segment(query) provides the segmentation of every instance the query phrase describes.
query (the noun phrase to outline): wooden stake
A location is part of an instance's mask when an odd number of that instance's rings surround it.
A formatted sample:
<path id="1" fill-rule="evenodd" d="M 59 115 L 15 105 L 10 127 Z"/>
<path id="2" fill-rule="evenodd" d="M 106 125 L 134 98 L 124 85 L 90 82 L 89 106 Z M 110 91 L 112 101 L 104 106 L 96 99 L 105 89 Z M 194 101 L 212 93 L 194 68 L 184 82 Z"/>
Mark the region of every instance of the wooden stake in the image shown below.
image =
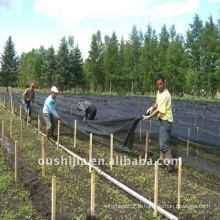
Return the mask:
<path id="1" fill-rule="evenodd" d="M 89 163 L 91 164 L 92 158 L 92 133 L 90 133 L 90 141 L 89 154 Z M 89 167 L 89 171 L 91 174 L 91 165 Z"/>
<path id="2" fill-rule="evenodd" d="M 40 132 L 40 115 L 38 113 L 38 130 L 37 130 L 39 134 Z"/>
<path id="3" fill-rule="evenodd" d="M 158 161 L 155 161 L 155 177 L 154 192 L 154 214 L 157 215 L 158 198 Z"/>
<path id="4" fill-rule="evenodd" d="M 1 147 L 3 153 L 4 151 L 4 120 L 2 120 L 2 136 Z"/>
<path id="5" fill-rule="evenodd" d="M 20 124 L 20 149 L 22 147 L 23 141 L 23 123 L 21 119 Z"/>
<path id="6" fill-rule="evenodd" d="M 91 215 L 94 215 L 95 213 L 95 172 L 93 169 L 91 172 Z"/>
<path id="7" fill-rule="evenodd" d="M 142 140 L 142 133 L 141 120 L 140 123 L 140 143 Z"/>
<path id="8" fill-rule="evenodd" d="M 43 162 L 42 169 L 42 177 L 45 177 L 45 145 L 44 138 L 42 135 L 41 139 L 42 153 L 42 158 Z"/>
<path id="9" fill-rule="evenodd" d="M 22 105 L 20 105 L 20 121 L 22 118 Z"/>
<path id="10" fill-rule="evenodd" d="M 57 147 L 59 147 L 60 137 L 60 120 L 58 120 L 58 128 L 57 141 Z"/>
<path id="11" fill-rule="evenodd" d="M 148 153 L 149 139 L 149 133 L 147 130 L 146 135 L 146 141 L 145 154 L 145 161 L 147 161 Z"/>
<path id="12" fill-rule="evenodd" d="M 190 128 L 188 128 L 188 133 L 187 146 L 187 157 L 189 154 L 189 150 L 190 136 Z"/>
<path id="13" fill-rule="evenodd" d="M 179 161 L 178 174 L 178 200 L 177 205 L 178 203 L 178 209 L 180 209 L 181 201 L 181 196 L 182 182 L 182 159 L 183 158 L 179 157 Z"/>
<path id="14" fill-rule="evenodd" d="M 11 140 L 12 138 L 12 118 L 10 116 L 10 121 L 9 132 L 9 136 Z"/>
<path id="15" fill-rule="evenodd" d="M 4 107 L 6 107 L 6 102 L 4 97 Z"/>
<path id="16" fill-rule="evenodd" d="M 111 133 L 110 147 L 110 169 L 112 172 L 113 166 L 113 134 Z"/>
<path id="17" fill-rule="evenodd" d="M 18 174 L 17 176 L 18 172 L 18 154 L 17 141 L 15 141 L 15 182 L 17 182 L 18 178 Z"/>
<path id="18" fill-rule="evenodd" d="M 28 126 L 29 118 L 29 108 L 27 111 L 27 124 Z"/>
<path id="19" fill-rule="evenodd" d="M 51 212 L 52 212 L 51 215 L 51 220 L 55 220 L 56 218 L 56 176 L 53 176 L 52 179 L 52 197 Z"/>
<path id="20" fill-rule="evenodd" d="M 74 123 L 74 148 L 76 148 L 76 132 L 77 124 L 77 120 L 75 120 Z"/>
<path id="21" fill-rule="evenodd" d="M 12 113 L 15 113 L 15 106 L 13 102 L 11 103 L 13 103 L 12 108 Z"/>

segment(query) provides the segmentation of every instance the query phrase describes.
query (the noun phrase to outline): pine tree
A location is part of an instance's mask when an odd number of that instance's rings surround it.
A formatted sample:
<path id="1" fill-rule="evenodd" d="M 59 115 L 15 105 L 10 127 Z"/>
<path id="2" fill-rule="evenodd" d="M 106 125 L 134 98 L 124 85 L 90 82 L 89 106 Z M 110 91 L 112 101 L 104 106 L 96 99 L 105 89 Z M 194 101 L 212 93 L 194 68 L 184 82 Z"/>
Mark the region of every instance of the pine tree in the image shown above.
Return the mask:
<path id="1" fill-rule="evenodd" d="M 212 97 L 216 93 L 217 87 L 217 78 L 216 71 L 218 68 L 217 61 L 220 56 L 219 46 L 220 42 L 220 40 L 218 36 L 218 31 L 217 27 L 214 23 L 212 17 L 210 16 L 203 29 L 201 39 L 202 49 L 202 53 L 203 55 L 201 59 L 202 60 L 201 64 L 203 72 L 203 79 L 205 80 L 204 89 L 207 91 L 211 91 Z"/>
<path id="2" fill-rule="evenodd" d="M 187 65 L 187 55 L 183 47 L 183 39 L 180 35 L 176 35 L 175 28 L 172 28 L 171 31 L 174 31 L 172 35 L 172 40 L 169 44 L 169 46 L 167 50 L 166 59 L 166 65 L 164 68 L 165 76 L 166 80 L 166 84 L 171 93 L 175 93 L 181 95 L 183 95 L 184 91 L 186 76 L 188 66 Z"/>
<path id="3" fill-rule="evenodd" d="M 42 65 L 42 72 L 44 76 L 45 74 L 45 81 L 46 87 L 51 87 L 53 83 L 54 85 L 55 79 L 56 62 L 56 59 L 55 52 L 53 46 L 52 46 L 46 50 L 45 58 Z"/>
<path id="4" fill-rule="evenodd" d="M 113 32 L 111 38 L 107 37 L 106 38 L 106 49 L 104 55 L 104 65 L 106 80 L 107 85 L 109 85 L 109 89 L 111 92 L 112 88 L 113 88 L 117 90 L 118 88 L 118 80 L 119 62 L 118 45 L 118 41 L 115 32 Z"/>
<path id="5" fill-rule="evenodd" d="M 131 91 L 133 94 L 134 90 L 138 90 L 140 78 L 140 68 L 139 61 L 141 53 L 141 50 L 143 38 L 142 32 L 138 32 L 137 27 L 135 26 L 133 26 L 131 33 L 129 37 L 129 41 L 127 46 L 128 50 L 128 57 L 127 55 L 128 61 L 128 69 L 130 77 L 129 78 L 131 81 Z"/>
<path id="6" fill-rule="evenodd" d="M 166 25 L 163 25 L 161 29 L 161 33 L 159 35 L 159 39 L 158 52 L 158 56 L 157 65 L 158 63 L 157 69 L 157 73 L 164 74 L 164 68 L 166 64 L 166 60 L 167 50 L 169 46 L 169 40 L 170 36 L 168 31 L 167 30 Z"/>
<path id="7" fill-rule="evenodd" d="M 202 22 L 197 14 L 196 14 L 194 18 L 193 24 L 190 24 L 190 29 L 187 31 L 186 46 L 189 56 L 189 62 L 191 69 L 195 72 L 196 76 L 196 85 L 194 85 L 195 89 L 197 92 L 204 87 L 205 81 L 203 81 L 203 72 L 201 66 L 202 50 L 201 33 L 202 35 L 203 26 Z"/>
<path id="8" fill-rule="evenodd" d="M 149 24 L 147 27 L 147 31 L 144 37 L 144 45 L 142 49 L 140 60 L 141 70 L 140 69 L 141 75 L 140 83 L 141 83 L 140 89 L 142 92 L 146 92 L 146 91 L 150 92 L 155 90 L 154 76 L 156 71 L 157 65 L 158 44 L 156 33 L 156 31 L 152 29 L 152 28 Z"/>
<path id="9" fill-rule="evenodd" d="M 69 53 L 68 44 L 64 36 L 61 40 L 59 47 L 59 48 L 56 61 L 56 77 L 55 79 L 56 83 L 63 92 L 64 89 L 68 89 L 71 88 L 72 84 L 72 81 L 70 77 L 69 66 Z"/>
<path id="10" fill-rule="evenodd" d="M 103 90 L 105 86 L 105 79 L 103 67 L 104 50 L 104 46 L 101 39 L 101 33 L 100 31 L 96 31 L 98 32 L 92 36 L 91 49 L 89 52 L 88 62 L 89 68 L 87 78 L 88 76 L 87 80 L 90 81 L 90 89 L 93 90 L 99 90 L 99 89 L 101 86 Z"/>
<path id="11" fill-rule="evenodd" d="M 5 45 L 3 53 L 1 59 L 1 72 L 0 70 L 1 76 L 1 83 L 2 85 L 7 87 L 7 91 L 8 90 L 8 86 L 15 86 L 17 81 L 17 76 L 18 62 L 18 58 L 16 55 L 15 47 L 11 37 L 10 35 Z"/>

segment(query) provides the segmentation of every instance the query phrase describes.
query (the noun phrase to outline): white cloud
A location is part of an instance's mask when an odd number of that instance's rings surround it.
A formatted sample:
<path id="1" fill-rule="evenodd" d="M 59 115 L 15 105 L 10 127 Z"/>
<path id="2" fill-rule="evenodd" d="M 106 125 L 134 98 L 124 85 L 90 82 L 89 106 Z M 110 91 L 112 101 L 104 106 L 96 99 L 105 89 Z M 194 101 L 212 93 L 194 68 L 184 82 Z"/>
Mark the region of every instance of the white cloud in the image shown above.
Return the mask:
<path id="1" fill-rule="evenodd" d="M 150 13 L 151 18 L 155 19 L 162 18 L 169 18 L 175 16 L 182 15 L 186 13 L 194 12 L 199 8 L 200 4 L 199 0 L 186 0 L 182 1 L 178 0 L 180 1 L 168 1 L 162 4 L 158 5 L 156 5 Z"/>
<path id="2" fill-rule="evenodd" d="M 57 18 L 65 24 L 74 24 L 79 22 L 85 19 L 98 18 L 117 18 L 135 15 L 142 15 L 146 14 L 146 9 L 154 0 L 145 1 L 147 0 L 61 0 L 37 0 L 35 3 L 35 11 L 43 14 Z"/>
<path id="3" fill-rule="evenodd" d="M 169 0 L 165 1 L 145 0 L 36 0 L 34 7 L 36 12 L 48 16 L 53 17 L 68 25 L 72 25 L 80 22 L 87 19 L 98 18 L 107 18 L 114 19 L 123 18 L 131 16 L 147 16 L 152 19 L 171 17 L 181 15 L 185 13 L 193 12 L 198 9 L 200 4 L 198 0 Z M 218 0 L 211 0 L 216 1 Z"/>

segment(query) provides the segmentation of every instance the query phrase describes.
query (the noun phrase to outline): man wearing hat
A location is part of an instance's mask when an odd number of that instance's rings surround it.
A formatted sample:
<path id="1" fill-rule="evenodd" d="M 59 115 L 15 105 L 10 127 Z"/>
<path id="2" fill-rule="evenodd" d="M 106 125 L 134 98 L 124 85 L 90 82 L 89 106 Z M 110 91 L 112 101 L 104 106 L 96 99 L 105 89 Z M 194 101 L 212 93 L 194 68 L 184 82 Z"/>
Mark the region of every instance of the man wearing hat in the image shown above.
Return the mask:
<path id="1" fill-rule="evenodd" d="M 54 134 L 55 126 L 55 122 L 58 120 L 60 120 L 60 118 L 57 113 L 56 110 L 56 97 L 58 92 L 59 92 L 55 86 L 52 86 L 51 91 L 51 95 L 46 98 L 43 109 L 43 114 L 46 124 L 46 135 L 49 140 L 49 137 L 55 138 Z"/>
<path id="2" fill-rule="evenodd" d="M 83 121 L 88 120 L 86 119 L 90 120 L 94 120 L 97 112 L 97 110 L 95 106 L 95 105 L 88 101 L 83 101 L 85 102 L 79 102 L 78 105 L 78 111 L 82 111 L 83 119 Z"/>
<path id="3" fill-rule="evenodd" d="M 22 99 L 22 104 L 23 102 L 25 112 L 28 118 L 28 120 L 30 120 L 32 108 L 34 101 L 35 94 L 34 90 L 35 86 L 34 82 L 32 82 L 29 89 L 28 87 L 23 94 Z M 29 111 L 29 116 L 28 114 Z"/>

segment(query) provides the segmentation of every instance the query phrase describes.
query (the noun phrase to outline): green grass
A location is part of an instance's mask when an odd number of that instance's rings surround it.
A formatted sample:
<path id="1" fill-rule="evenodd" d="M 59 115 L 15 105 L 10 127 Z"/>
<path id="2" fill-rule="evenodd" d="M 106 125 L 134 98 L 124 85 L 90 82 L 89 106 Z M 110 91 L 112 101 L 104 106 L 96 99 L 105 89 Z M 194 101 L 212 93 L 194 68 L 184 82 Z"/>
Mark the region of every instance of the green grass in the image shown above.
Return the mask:
<path id="1" fill-rule="evenodd" d="M 14 180 L 14 173 L 12 169 L 9 164 L 10 164 L 10 159 L 5 153 L 4 155 L 1 151 L 0 156 L 0 174 L 1 172 L 0 179 L 0 219 L 6 220 L 21 219 L 34 219 L 38 216 L 40 216 L 34 208 L 32 207 L 32 203 L 28 192 L 20 185 L 15 183 Z M 37 219 L 41 219 L 43 218 L 39 218 Z"/>

